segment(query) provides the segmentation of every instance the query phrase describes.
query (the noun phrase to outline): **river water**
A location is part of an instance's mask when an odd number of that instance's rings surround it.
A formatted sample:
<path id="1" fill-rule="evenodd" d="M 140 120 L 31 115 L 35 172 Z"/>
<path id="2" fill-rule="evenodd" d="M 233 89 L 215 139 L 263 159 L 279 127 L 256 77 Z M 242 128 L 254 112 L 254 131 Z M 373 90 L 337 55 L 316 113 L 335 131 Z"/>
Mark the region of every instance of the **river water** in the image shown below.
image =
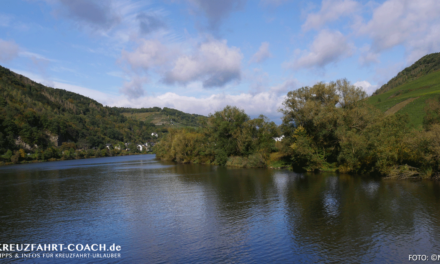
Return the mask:
<path id="1" fill-rule="evenodd" d="M 264 169 L 239 169 L 202 165 L 179 165 L 157 161 L 154 155 L 138 155 L 9 166 L 0 168 L 0 244 L 58 244 L 71 245 L 114 244 L 122 246 L 118 258 L 76 258 L 72 259 L 43 257 L 42 252 L 32 252 L 40 257 L 20 255 L 16 258 L 5 258 L 0 261 L 104 263 L 342 263 L 398 263 L 407 262 L 410 254 L 440 255 L 440 186 L 438 182 L 424 181 L 396 181 L 331 174 L 298 174 L 293 172 Z"/>

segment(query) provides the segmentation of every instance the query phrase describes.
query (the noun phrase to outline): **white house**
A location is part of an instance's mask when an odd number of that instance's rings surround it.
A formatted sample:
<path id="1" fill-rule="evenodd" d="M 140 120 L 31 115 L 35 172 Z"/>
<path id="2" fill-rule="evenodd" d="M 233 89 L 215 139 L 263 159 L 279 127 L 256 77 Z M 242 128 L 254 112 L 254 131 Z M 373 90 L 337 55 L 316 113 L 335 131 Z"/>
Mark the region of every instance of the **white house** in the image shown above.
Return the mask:
<path id="1" fill-rule="evenodd" d="M 143 150 L 144 146 L 140 144 L 138 144 L 137 147 L 138 150 L 141 151 Z"/>
<path id="2" fill-rule="evenodd" d="M 152 136 L 158 137 L 158 134 L 153 132 L 151 135 Z"/>
<path id="3" fill-rule="evenodd" d="M 282 140 L 284 137 L 284 135 L 283 135 L 279 137 L 274 137 L 273 139 L 277 142 L 283 141 Z"/>

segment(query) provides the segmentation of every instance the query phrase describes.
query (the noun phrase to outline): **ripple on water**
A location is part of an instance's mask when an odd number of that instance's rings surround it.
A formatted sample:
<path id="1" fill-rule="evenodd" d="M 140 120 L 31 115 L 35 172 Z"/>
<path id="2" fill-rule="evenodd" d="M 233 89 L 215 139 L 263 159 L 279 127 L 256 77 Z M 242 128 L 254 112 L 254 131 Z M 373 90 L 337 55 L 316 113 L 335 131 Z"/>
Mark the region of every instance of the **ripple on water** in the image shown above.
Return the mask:
<path id="1" fill-rule="evenodd" d="M 374 263 L 379 262 L 400 263 L 406 260 L 408 254 L 428 254 L 440 252 L 440 209 L 440 189 L 438 183 L 423 181 L 418 182 L 386 181 L 363 177 L 340 176 L 332 174 L 299 174 L 287 171 L 275 171 L 263 169 L 231 169 L 199 165 L 178 165 L 156 161 L 153 155 L 132 156 L 33 164 L 0 168 L 0 241 L 18 243 L 40 242 L 45 243 L 115 243 L 121 245 L 123 261 L 131 263 L 145 262 L 154 263 L 243 263 L 290 262 L 309 263 Z M 97 260 L 102 263 L 115 262 L 119 260 Z"/>

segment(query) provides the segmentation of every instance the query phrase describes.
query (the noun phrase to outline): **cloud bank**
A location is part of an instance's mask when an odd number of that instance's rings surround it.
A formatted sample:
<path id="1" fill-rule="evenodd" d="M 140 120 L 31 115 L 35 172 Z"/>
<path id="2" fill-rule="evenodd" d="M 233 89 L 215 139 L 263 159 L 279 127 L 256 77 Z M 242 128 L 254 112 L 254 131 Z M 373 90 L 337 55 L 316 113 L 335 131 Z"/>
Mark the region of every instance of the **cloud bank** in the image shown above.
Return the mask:
<path id="1" fill-rule="evenodd" d="M 177 58 L 173 65 L 172 69 L 166 74 L 164 81 L 168 84 L 175 84 L 186 85 L 191 82 L 197 81 L 201 81 L 204 88 L 209 88 L 222 87 L 232 81 L 239 81 L 241 77 L 241 63 L 243 56 L 239 48 L 233 47 L 228 47 L 226 40 L 221 41 L 217 40 L 211 40 L 201 44 L 189 55 L 183 55 Z"/>
<path id="2" fill-rule="evenodd" d="M 328 23 L 335 21 L 345 16 L 352 16 L 358 12 L 361 6 L 358 2 L 351 0 L 343 0 L 337 1 L 327 0 L 323 0 L 320 11 L 315 13 L 308 14 L 305 22 L 302 26 L 303 31 L 307 31 L 313 29 L 317 30 L 319 29 Z"/>
<path id="3" fill-rule="evenodd" d="M 328 64 L 335 62 L 352 55 L 354 48 L 353 44 L 349 43 L 347 39 L 341 32 L 337 31 L 322 30 L 315 38 L 310 47 L 310 50 L 303 55 L 292 63 L 288 64 L 288 67 L 291 67 L 295 69 L 308 68 L 322 68 Z"/>

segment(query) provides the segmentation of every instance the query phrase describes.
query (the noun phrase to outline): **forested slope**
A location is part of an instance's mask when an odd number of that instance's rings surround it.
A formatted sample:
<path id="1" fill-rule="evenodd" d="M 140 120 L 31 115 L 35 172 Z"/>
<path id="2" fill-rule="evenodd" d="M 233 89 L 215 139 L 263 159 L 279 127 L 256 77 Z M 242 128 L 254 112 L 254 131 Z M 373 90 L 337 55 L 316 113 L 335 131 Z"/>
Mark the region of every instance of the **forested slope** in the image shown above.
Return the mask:
<path id="1" fill-rule="evenodd" d="M 0 66 L 0 160 L 9 161 L 11 154 L 21 149 L 29 153 L 44 153 L 47 149 L 56 154 L 46 155 L 45 160 L 49 156 L 60 158 L 62 149 L 58 148 L 67 142 L 73 151 L 78 150 L 96 149 L 100 150 L 104 149 L 106 144 L 110 143 L 114 145 L 127 142 L 136 143 L 143 143 L 157 139 L 151 136 L 152 132 L 158 133 L 160 138 L 162 132 L 167 132 L 166 128 L 157 128 L 155 124 L 125 117 L 123 113 L 129 112 L 144 112 L 146 109 L 139 109 L 108 107 L 104 106 L 96 101 L 76 93 L 44 86 L 29 79 Z M 183 121 L 188 120 L 187 124 L 195 124 L 197 117 L 175 110 L 179 113 L 178 117 Z M 173 109 L 150 108 L 156 111 L 173 113 Z M 185 119 L 188 115 L 191 119 Z"/>

